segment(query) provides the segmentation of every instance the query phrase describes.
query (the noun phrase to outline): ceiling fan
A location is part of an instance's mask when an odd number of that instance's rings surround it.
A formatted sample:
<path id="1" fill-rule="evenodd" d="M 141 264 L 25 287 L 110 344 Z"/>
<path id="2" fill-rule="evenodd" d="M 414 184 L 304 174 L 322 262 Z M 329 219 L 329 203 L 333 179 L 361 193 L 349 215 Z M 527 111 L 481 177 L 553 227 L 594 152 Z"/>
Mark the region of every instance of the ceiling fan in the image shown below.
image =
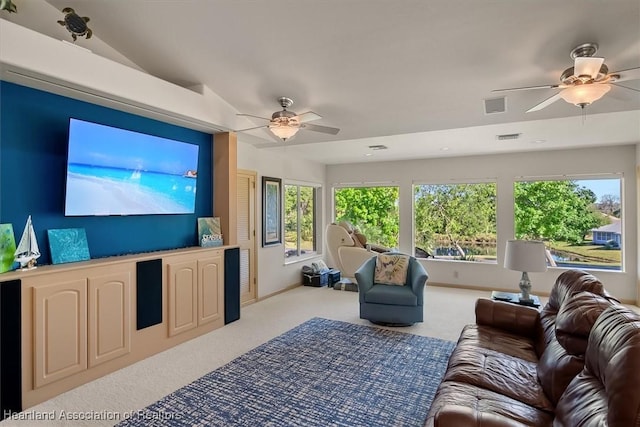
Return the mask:
<path id="1" fill-rule="evenodd" d="M 277 99 L 283 109 L 273 113 L 271 119 L 249 114 L 237 114 L 241 116 L 251 117 L 269 121 L 269 124 L 240 130 L 238 132 L 261 128 L 269 128 L 273 134 L 285 141 L 291 138 L 301 129 L 303 129 L 335 135 L 341 130 L 336 128 L 306 123 L 310 121 L 321 119 L 321 116 L 311 111 L 299 114 L 292 111 L 286 110 L 294 104 L 292 99 L 284 96 Z"/>
<path id="2" fill-rule="evenodd" d="M 574 66 L 566 69 L 560 76 L 561 84 L 546 85 L 512 88 L 494 90 L 491 92 L 519 91 L 537 89 L 563 89 L 559 92 L 527 110 L 527 113 L 541 110 L 562 98 L 566 101 L 583 109 L 603 96 L 610 90 L 612 85 L 639 92 L 640 90 L 618 84 L 621 81 L 640 79 L 640 67 L 609 73 L 609 69 L 604 63 L 604 58 L 592 56 L 597 52 L 598 47 L 597 43 L 586 43 L 576 47 L 569 53 L 574 62 Z"/>

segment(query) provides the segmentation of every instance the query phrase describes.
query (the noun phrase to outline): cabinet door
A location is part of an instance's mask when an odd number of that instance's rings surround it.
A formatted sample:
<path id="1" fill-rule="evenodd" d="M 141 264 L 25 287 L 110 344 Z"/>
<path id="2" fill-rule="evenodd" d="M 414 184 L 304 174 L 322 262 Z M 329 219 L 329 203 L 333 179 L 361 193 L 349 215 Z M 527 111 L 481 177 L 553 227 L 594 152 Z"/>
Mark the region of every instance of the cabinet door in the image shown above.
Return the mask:
<path id="1" fill-rule="evenodd" d="M 126 354 L 130 352 L 130 338 L 131 334 L 130 307 L 131 274 L 127 271 L 101 276 L 89 277 L 88 284 L 88 310 L 89 368 Z"/>
<path id="2" fill-rule="evenodd" d="M 224 313 L 224 263 L 222 253 L 215 256 L 198 260 L 198 325 L 202 325 L 214 321 L 223 317 Z"/>
<path id="3" fill-rule="evenodd" d="M 197 262 L 195 260 L 183 262 L 173 262 L 169 261 L 167 264 L 168 280 L 168 310 L 169 336 L 173 336 L 179 333 L 195 328 L 197 325 Z"/>
<path id="4" fill-rule="evenodd" d="M 34 373 L 34 387 L 37 388 L 86 369 L 87 365 L 87 286 L 85 278 L 66 282 L 33 287 L 34 315 L 34 356 L 35 360 Z"/>

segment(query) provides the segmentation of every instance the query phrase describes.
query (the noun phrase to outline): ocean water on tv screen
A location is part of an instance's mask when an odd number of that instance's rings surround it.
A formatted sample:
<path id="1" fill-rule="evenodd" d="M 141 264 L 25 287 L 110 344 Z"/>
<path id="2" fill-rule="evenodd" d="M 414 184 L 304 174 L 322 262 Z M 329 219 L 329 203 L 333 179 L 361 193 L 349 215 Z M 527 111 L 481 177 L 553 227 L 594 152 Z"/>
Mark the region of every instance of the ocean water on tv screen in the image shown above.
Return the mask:
<path id="1" fill-rule="evenodd" d="M 98 166 L 71 164 L 68 169 L 67 188 L 66 214 L 70 216 L 77 215 L 124 215 L 178 213 L 193 213 L 195 204 L 196 181 L 194 177 L 164 173 L 122 169 Z"/>

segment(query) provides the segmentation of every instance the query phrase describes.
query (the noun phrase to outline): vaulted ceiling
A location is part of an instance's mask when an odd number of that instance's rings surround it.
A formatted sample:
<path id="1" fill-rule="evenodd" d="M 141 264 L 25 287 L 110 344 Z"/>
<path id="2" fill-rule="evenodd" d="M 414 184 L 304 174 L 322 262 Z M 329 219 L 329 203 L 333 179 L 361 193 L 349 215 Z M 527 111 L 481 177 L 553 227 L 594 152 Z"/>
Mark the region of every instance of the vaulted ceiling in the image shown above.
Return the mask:
<path id="1" fill-rule="evenodd" d="M 29 16 L 32 1 L 14 0 L 20 13 L 1 16 L 55 37 L 70 39 L 68 32 L 56 23 L 64 7 L 73 7 L 80 16 L 89 16 L 93 37 L 76 43 L 184 87 L 204 84 L 240 112 L 265 117 L 280 109 L 276 98 L 286 95 L 294 100 L 293 111 L 300 113 L 311 110 L 323 117 L 312 123 L 342 129 L 336 136 L 304 129 L 284 145 L 263 129 L 241 133 L 241 139 L 267 150 L 282 150 L 330 164 L 338 163 L 551 149 L 640 142 L 640 92 L 616 87 L 583 111 L 561 99 L 541 111 L 526 113 L 528 109 L 559 91 L 554 88 L 494 94 L 494 89 L 559 83 L 561 72 L 574 64 L 568 53 L 579 44 L 595 42 L 610 71 L 640 67 L 640 2 L 636 0 L 585 1 L 581 0 L 402 0 L 280 0 L 260 1 L 238 0 L 125 0 L 46 0 L 47 12 Z M 506 95 L 506 113 L 485 114 L 484 100 Z M 264 120 L 239 119 L 236 129 L 266 124 Z M 518 140 L 498 141 L 495 135 L 520 133 Z M 625 86 L 640 90 L 640 80 L 626 81 Z M 371 151 L 370 145 L 386 145 L 388 150 Z"/>

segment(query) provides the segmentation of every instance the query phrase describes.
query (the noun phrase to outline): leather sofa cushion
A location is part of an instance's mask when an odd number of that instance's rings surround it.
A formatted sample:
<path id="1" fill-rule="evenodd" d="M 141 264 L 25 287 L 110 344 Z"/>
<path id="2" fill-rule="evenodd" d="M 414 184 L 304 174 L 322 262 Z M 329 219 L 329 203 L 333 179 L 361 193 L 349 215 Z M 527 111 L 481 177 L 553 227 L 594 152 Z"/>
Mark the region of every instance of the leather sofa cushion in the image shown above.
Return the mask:
<path id="1" fill-rule="evenodd" d="M 536 345 L 537 352 L 541 356 L 547 346 L 555 337 L 555 329 L 556 317 L 565 300 L 575 293 L 586 291 L 599 295 L 605 296 L 607 295 L 603 284 L 594 276 L 586 272 L 579 270 L 568 270 L 559 275 L 554 284 L 551 290 L 547 304 L 543 308 L 540 313 L 540 329 Z"/>
<path id="2" fill-rule="evenodd" d="M 389 305 L 417 306 L 418 301 L 418 297 L 413 293 L 411 288 L 407 286 L 397 286 L 380 284 L 376 284 L 368 291 L 364 295 L 364 299 L 366 303 L 375 303 Z"/>
<path id="3" fill-rule="evenodd" d="M 640 371 L 639 367 L 640 355 L 640 315 L 620 305 L 612 305 L 599 316 L 592 330 L 585 355 L 585 366 L 581 373 L 576 376 L 560 399 L 556 408 L 557 425 L 606 425 L 610 427 L 640 426 Z"/>
<path id="4" fill-rule="evenodd" d="M 595 276 L 580 270 L 569 270 L 558 276 L 551 291 L 546 308 L 550 309 L 557 313 L 566 299 L 578 292 L 585 291 L 600 295 L 605 295 L 605 290 L 603 284 Z"/>
<path id="5" fill-rule="evenodd" d="M 460 427 L 459 419 L 451 416 L 451 412 L 460 407 L 465 407 L 476 413 L 491 415 L 490 418 L 500 418 L 505 420 L 503 426 L 515 425 L 534 426 L 551 426 L 553 421 L 553 415 L 549 413 L 498 393 L 480 388 L 473 385 L 451 381 L 445 381 L 440 384 L 426 420 L 425 426 L 452 427 Z M 443 413 L 443 419 L 439 420 L 439 413 Z M 484 419 L 479 415 L 476 419 Z M 486 424 L 476 424 L 482 427 Z M 468 415 L 464 418 L 469 419 Z"/>
<path id="6" fill-rule="evenodd" d="M 473 385 L 484 389 L 493 391 L 540 409 L 552 412 L 555 408 L 549 401 L 537 379 L 536 363 L 527 361 L 491 350 L 466 346 L 458 346 L 451 355 L 448 367 L 444 377 L 444 381 L 453 381 Z"/>
<path id="7" fill-rule="evenodd" d="M 539 321 L 539 314 L 538 310 L 532 307 L 523 306 L 501 301 L 496 301 L 483 298 L 479 298 L 476 302 L 475 310 L 476 318 L 476 324 L 481 325 L 494 327 L 504 331 L 526 337 L 531 337 L 535 335 Z"/>
<path id="8" fill-rule="evenodd" d="M 555 338 L 549 344 L 543 353 L 537 366 L 537 373 L 538 379 L 546 395 L 555 406 L 572 379 L 583 369 L 584 363 L 583 357 L 568 354 Z"/>
<path id="9" fill-rule="evenodd" d="M 556 336 L 557 340 L 568 353 L 573 355 L 582 356 L 586 351 L 589 335 L 595 322 L 602 312 L 612 304 L 605 298 L 589 292 L 579 292 L 568 298 L 563 304 L 558 313 L 556 321 Z"/>
<path id="10" fill-rule="evenodd" d="M 462 331 L 458 341 L 457 347 L 480 350 L 484 349 L 491 350 L 521 359 L 530 362 L 537 363 L 538 359 L 535 350 L 533 340 L 522 336 L 506 332 L 496 328 L 488 326 L 471 324 L 465 326 Z"/>
<path id="11" fill-rule="evenodd" d="M 457 405 L 446 405 L 439 410 L 435 419 L 435 427 L 448 426 L 453 426 L 457 427 L 464 426 L 495 427 L 522 427 L 523 424 L 501 415 L 492 413 L 480 412 L 468 407 Z"/>
<path id="12" fill-rule="evenodd" d="M 606 426 L 615 427 L 607 422 L 608 412 L 607 395 L 604 391 L 601 384 L 598 380 L 591 376 L 581 372 L 574 379 L 570 387 L 568 387 L 557 406 L 556 415 L 559 425 L 564 426 L 576 426 L 580 425 L 589 426 Z M 632 423 L 628 424 L 618 424 L 617 427 L 624 427 L 637 426 L 637 424 Z"/>
<path id="13" fill-rule="evenodd" d="M 551 338 L 540 358 L 537 370 L 539 380 L 546 394 L 555 405 L 573 378 L 581 371 L 584 365 L 584 354 L 586 350 L 590 332 L 597 318 L 611 303 L 604 297 L 588 292 L 578 292 L 565 299 L 555 319 L 555 338 Z"/>

